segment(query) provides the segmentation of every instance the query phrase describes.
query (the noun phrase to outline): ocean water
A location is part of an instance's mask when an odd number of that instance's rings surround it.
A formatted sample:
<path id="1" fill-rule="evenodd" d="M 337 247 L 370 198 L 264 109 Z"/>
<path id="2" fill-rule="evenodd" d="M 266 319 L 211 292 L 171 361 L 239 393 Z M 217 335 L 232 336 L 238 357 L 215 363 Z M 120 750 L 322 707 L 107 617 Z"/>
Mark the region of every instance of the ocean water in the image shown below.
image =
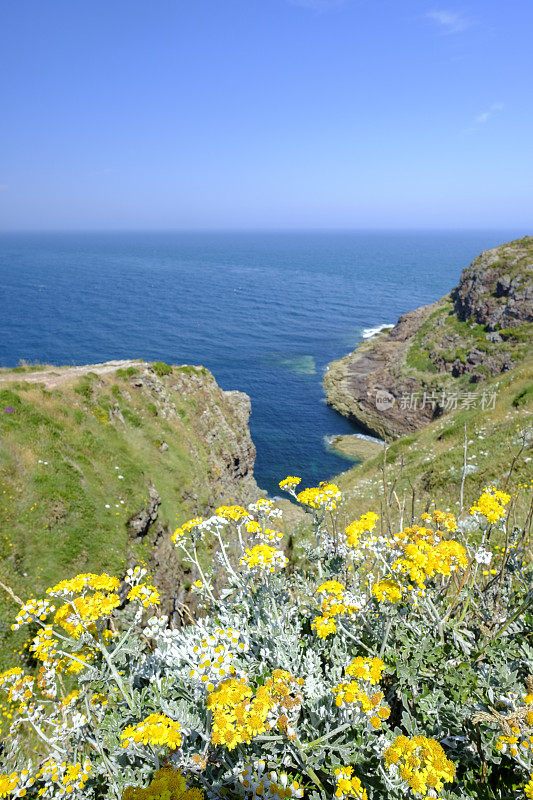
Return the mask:
<path id="1" fill-rule="evenodd" d="M 457 283 L 461 271 L 480 251 L 521 235 L 513 231 L 464 232 L 90 233 L 0 234 L 0 366 L 16 366 L 20 359 L 61 364 L 79 364 L 133 357 L 177 363 L 203 364 L 212 371 L 222 388 L 246 391 L 252 399 L 251 433 L 257 448 L 256 475 L 259 485 L 275 495 L 278 481 L 288 474 L 301 475 L 305 485 L 315 485 L 350 466 L 325 444 L 327 435 L 357 432 L 358 428 L 326 406 L 321 381 L 328 362 L 352 350 L 369 329 L 395 322 L 401 313 L 441 297 Z"/>

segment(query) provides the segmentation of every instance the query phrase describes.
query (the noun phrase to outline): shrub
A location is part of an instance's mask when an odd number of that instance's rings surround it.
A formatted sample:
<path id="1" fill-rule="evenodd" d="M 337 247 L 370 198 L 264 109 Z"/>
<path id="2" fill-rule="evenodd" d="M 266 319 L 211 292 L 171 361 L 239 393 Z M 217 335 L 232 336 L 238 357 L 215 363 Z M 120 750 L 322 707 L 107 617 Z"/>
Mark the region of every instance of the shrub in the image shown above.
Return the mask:
<path id="1" fill-rule="evenodd" d="M 120 368 L 116 370 L 116 376 L 121 378 L 125 378 L 132 377 L 139 374 L 139 369 L 133 366 L 130 366 L 126 368 Z"/>
<path id="2" fill-rule="evenodd" d="M 462 520 L 434 507 L 411 524 L 393 523 L 388 505 L 384 521 L 371 511 L 339 529 L 340 491 L 331 483 L 297 492 L 299 479 L 291 476 L 279 484 L 308 512 L 314 532 L 299 565 L 290 564 L 282 548 L 281 511 L 265 499 L 247 507 L 222 505 L 209 519 L 194 518 L 178 527 L 171 538 L 194 573 L 191 588 L 200 603 L 196 621 L 188 627 L 173 630 L 165 616 L 154 615 L 160 596 L 141 567 L 128 570 L 123 582 L 107 575 L 83 574 L 49 588 L 45 598 L 32 598 L 21 607 L 13 626 L 30 625 L 30 653 L 41 665 L 37 676 L 15 668 L 0 675 L 10 716 L 0 761 L 6 771 L 0 778 L 0 796 L 98 798 L 281 798 L 395 800 L 405 797 L 479 798 L 485 800 L 520 798 L 530 777 L 533 736 L 533 691 L 529 578 L 525 530 L 510 524 L 514 498 L 489 486 Z M 24 727 L 37 736 L 42 756 L 27 755 Z M 198 557 L 199 547 L 213 551 L 213 564 L 208 571 Z"/>
<path id="3" fill-rule="evenodd" d="M 152 368 L 158 377 L 162 377 L 171 374 L 173 370 L 172 366 L 160 361 L 152 362 Z"/>

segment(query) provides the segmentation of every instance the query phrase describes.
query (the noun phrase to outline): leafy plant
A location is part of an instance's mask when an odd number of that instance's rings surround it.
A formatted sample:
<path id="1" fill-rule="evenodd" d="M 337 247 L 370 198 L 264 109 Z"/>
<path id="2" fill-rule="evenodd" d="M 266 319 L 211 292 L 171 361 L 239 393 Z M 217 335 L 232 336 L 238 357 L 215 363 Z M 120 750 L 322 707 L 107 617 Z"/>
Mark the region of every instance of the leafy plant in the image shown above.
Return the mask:
<path id="1" fill-rule="evenodd" d="M 16 667 L 0 675 L 7 713 L 0 795 L 9 797 L 136 798 L 202 798 L 243 797 L 381 800 L 428 796 L 508 800 L 522 796 L 532 768 L 533 702 L 530 568 L 526 528 L 513 523 L 514 497 L 490 486 L 461 519 L 434 507 L 407 524 L 386 502 L 382 519 L 370 511 L 339 528 L 343 499 L 335 483 L 297 491 L 299 478 L 289 477 L 280 484 L 308 514 L 313 533 L 295 565 L 282 548 L 281 512 L 270 499 L 247 506 L 220 506 L 209 519 L 194 518 L 178 527 L 171 538 L 191 570 L 191 588 L 199 602 L 198 613 L 190 626 L 173 630 L 165 616 L 144 617 L 160 603 L 157 589 L 148 582 L 145 568 L 130 568 L 122 582 L 108 575 L 83 574 L 49 588 L 44 598 L 33 598 L 22 605 L 13 626 L 30 626 L 29 652 L 41 667 L 36 675 Z M 31 752 L 25 729 L 37 737 L 40 755 Z M 209 569 L 198 554 L 207 547 L 214 555 Z"/>

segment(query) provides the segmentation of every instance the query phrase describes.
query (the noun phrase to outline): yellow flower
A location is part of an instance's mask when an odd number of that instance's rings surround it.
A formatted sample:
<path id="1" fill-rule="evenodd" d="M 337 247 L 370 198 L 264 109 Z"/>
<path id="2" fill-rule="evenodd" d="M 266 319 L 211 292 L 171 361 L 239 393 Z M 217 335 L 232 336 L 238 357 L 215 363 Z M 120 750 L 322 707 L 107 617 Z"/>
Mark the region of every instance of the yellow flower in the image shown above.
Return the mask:
<path id="1" fill-rule="evenodd" d="M 496 522 L 505 516 L 505 507 L 511 499 L 510 495 L 498 490 L 493 487 L 487 487 L 478 500 L 470 509 L 470 514 L 480 514 L 485 516 L 490 523 Z"/>
<path id="2" fill-rule="evenodd" d="M 381 678 L 385 665 L 381 658 L 375 657 L 374 658 L 356 657 L 345 670 L 348 675 L 360 680 L 362 679 L 367 680 L 372 684 L 377 684 Z"/>
<path id="3" fill-rule="evenodd" d="M 283 480 L 279 482 L 279 487 L 283 489 L 283 488 L 287 487 L 290 489 L 295 487 L 301 483 L 301 478 L 294 476 L 289 476 Z"/>
<path id="4" fill-rule="evenodd" d="M 526 797 L 529 800 L 533 800 L 533 773 L 532 773 L 529 781 L 524 787 L 524 793 Z"/>
<path id="5" fill-rule="evenodd" d="M 371 532 L 374 528 L 379 518 L 378 515 L 373 512 L 368 512 L 362 515 L 359 520 L 356 520 L 349 525 L 345 530 L 348 546 L 355 548 L 358 546 L 361 535 L 364 532 Z"/>
<path id="6" fill-rule="evenodd" d="M 127 598 L 131 601 L 139 601 L 145 608 L 154 605 L 158 605 L 160 602 L 160 598 L 158 590 L 155 587 L 148 584 L 138 584 L 129 591 Z"/>
<path id="7" fill-rule="evenodd" d="M 367 800 L 367 794 L 366 790 L 362 788 L 361 782 L 359 778 L 353 775 L 353 768 L 349 765 L 335 769 L 336 783 L 335 797 L 339 800 L 344 800 L 345 798 L 354 797 L 358 800 Z"/>
<path id="8" fill-rule="evenodd" d="M 176 544 L 178 540 L 184 537 L 187 532 L 193 529 L 198 526 L 203 522 L 203 518 L 199 517 L 196 517 L 184 523 L 179 527 L 175 530 L 170 539 Z"/>
<path id="9" fill-rule="evenodd" d="M 301 503 L 315 509 L 335 510 L 337 507 L 337 502 L 341 496 L 339 488 L 334 484 L 323 482 L 317 487 L 307 488 L 299 493 L 296 499 Z"/>
<path id="10" fill-rule="evenodd" d="M 311 625 L 312 629 L 315 630 L 319 638 L 325 638 L 331 634 L 336 632 L 337 629 L 336 624 L 334 619 L 329 618 L 322 616 L 316 616 Z"/>
<path id="11" fill-rule="evenodd" d="M 397 603 L 401 600 L 402 594 L 401 586 L 395 581 L 391 579 L 382 579 L 373 586 L 372 592 L 379 602 L 384 602 Z"/>
<path id="12" fill-rule="evenodd" d="M 335 580 L 328 580 L 321 584 L 317 589 L 317 593 L 325 592 L 337 596 L 341 596 L 345 590 L 345 588 L 343 584 Z"/>
<path id="13" fill-rule="evenodd" d="M 447 758 L 441 745 L 435 740 L 421 736 L 407 737 L 400 734 L 385 751 L 383 755 L 387 769 L 396 771 L 412 790 L 415 794 L 426 795 L 428 787 L 437 792 L 442 790 L 444 783 L 453 782 L 455 775 L 455 765 Z"/>
<path id="14" fill-rule="evenodd" d="M 233 505 L 235 506 L 222 506 L 217 508 L 215 512 L 216 515 L 225 519 L 234 521 L 238 521 L 246 517 L 250 517 L 250 513 L 246 509 L 241 506 Z"/>
<path id="15" fill-rule="evenodd" d="M 250 549 L 247 548 L 239 562 L 241 566 L 245 565 L 250 570 L 256 569 L 257 570 L 274 572 L 276 567 L 284 568 L 287 564 L 288 560 L 280 550 L 265 544 L 259 544 Z"/>
<path id="16" fill-rule="evenodd" d="M 121 734 L 120 737 L 125 748 L 134 743 L 139 744 L 159 746 L 165 746 L 171 749 L 175 749 L 181 746 L 182 740 L 181 732 L 181 727 L 179 723 L 162 714 L 151 714 L 142 721 L 132 726 L 128 726 Z"/>
<path id="17" fill-rule="evenodd" d="M 13 772 L 9 774 L 0 774 L 0 798 L 4 798 L 11 794 L 17 787 L 19 782 L 19 776 L 17 772 Z"/>
<path id="18" fill-rule="evenodd" d="M 180 770 L 176 770 L 171 767 L 163 767 L 155 772 L 148 787 L 144 788 L 136 787 L 127 787 L 122 796 L 122 800 L 203 800 L 204 794 L 202 790 L 194 787 L 188 788 L 185 779 Z"/>

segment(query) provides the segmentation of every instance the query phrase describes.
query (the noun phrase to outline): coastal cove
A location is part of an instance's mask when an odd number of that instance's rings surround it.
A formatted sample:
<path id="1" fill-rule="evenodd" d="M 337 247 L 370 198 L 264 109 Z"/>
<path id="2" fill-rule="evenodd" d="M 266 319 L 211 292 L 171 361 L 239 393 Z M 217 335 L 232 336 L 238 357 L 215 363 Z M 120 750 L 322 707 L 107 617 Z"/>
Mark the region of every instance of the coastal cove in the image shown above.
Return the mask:
<path id="1" fill-rule="evenodd" d="M 400 314 L 441 297 L 458 281 L 461 270 L 481 251 L 514 237 L 512 231 L 471 232 L 171 233 L 4 234 L 0 236 L 0 296 L 4 310 L 17 306 L 15 319 L 5 314 L 0 343 L 0 366 L 14 366 L 22 359 L 57 364 L 80 364 L 135 357 L 172 363 L 202 364 L 212 371 L 222 389 L 244 391 L 252 398 L 251 434 L 257 449 L 255 476 L 260 487 L 275 495 L 281 472 L 301 475 L 305 484 L 313 484 L 348 468 L 348 462 L 326 444 L 326 437 L 352 434 L 360 429 L 326 406 L 321 380 L 328 363 L 350 352 L 371 328 L 395 323 Z"/>

